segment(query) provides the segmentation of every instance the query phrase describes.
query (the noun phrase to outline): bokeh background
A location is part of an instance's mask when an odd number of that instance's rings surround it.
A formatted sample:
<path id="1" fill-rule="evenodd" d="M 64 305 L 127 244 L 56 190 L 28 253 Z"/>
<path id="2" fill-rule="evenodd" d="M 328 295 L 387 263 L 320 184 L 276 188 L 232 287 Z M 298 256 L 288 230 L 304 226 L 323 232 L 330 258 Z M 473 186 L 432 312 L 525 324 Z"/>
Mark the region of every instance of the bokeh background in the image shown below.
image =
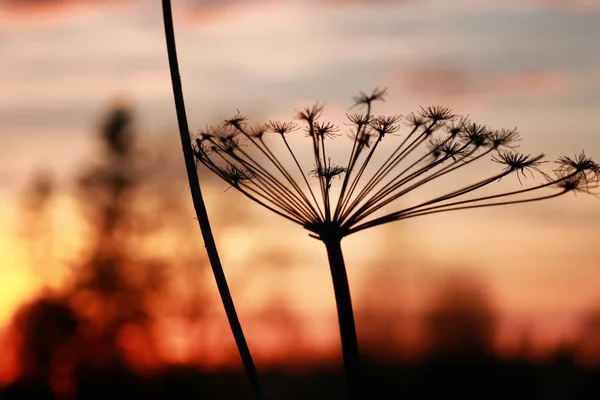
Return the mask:
<path id="1" fill-rule="evenodd" d="M 75 365 L 94 371 L 116 367 L 142 377 L 176 366 L 221 375 L 241 367 L 212 276 L 192 209 L 177 130 L 159 2 L 144 0 L 0 0 L 0 344 L 0 387 L 24 380 L 50 382 L 55 397 L 70 398 L 76 391 Z M 181 74 L 191 129 L 221 122 L 238 109 L 254 121 L 292 118 L 295 110 L 318 101 L 326 102 L 325 118 L 341 125 L 356 93 L 386 86 L 390 95 L 375 111 L 386 114 L 416 112 L 420 106 L 443 105 L 491 127 L 519 128 L 523 153 L 545 153 L 550 159 L 582 152 L 599 158 L 600 60 L 600 3 L 594 0 L 414 0 L 392 1 L 294 0 L 232 1 L 173 0 Z M 600 364 L 600 204 L 595 196 L 569 195 L 552 201 L 497 209 L 474 210 L 413 219 L 365 231 L 344 240 L 361 345 L 370 360 L 419 360 L 436 349 L 484 350 L 500 361 L 517 358 L 544 364 L 565 356 L 580 369 Z M 305 371 L 338 366 L 340 356 L 334 299 L 323 246 L 301 229 L 258 207 L 203 171 L 202 186 L 223 262 L 258 370 Z"/>

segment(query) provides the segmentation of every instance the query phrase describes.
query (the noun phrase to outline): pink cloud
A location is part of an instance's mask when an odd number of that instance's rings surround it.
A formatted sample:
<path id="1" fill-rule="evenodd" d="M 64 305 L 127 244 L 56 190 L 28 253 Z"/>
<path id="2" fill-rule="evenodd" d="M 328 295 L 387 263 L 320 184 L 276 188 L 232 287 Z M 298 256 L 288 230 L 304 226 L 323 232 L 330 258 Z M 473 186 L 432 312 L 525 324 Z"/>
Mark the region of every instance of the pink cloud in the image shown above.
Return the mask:
<path id="1" fill-rule="evenodd" d="M 53 20 L 59 19 L 72 15 L 77 12 L 92 9 L 109 6 L 120 7 L 124 5 L 137 4 L 141 0 L 4 0 L 0 5 L 0 21 L 2 21 L 4 26 L 7 24 L 14 25 L 22 23 L 35 22 L 48 19 Z"/>
<path id="2" fill-rule="evenodd" d="M 402 1 L 394 0 L 325 0 L 318 3 L 328 5 L 348 5 L 359 4 L 371 6 L 375 4 L 385 4 L 396 5 L 399 3 L 407 3 L 416 2 L 416 0 L 400 0 Z"/>
<path id="3" fill-rule="evenodd" d="M 552 95 L 560 93 L 568 88 L 571 83 L 570 78 L 564 74 L 559 72 L 538 70 L 525 70 L 513 72 L 491 72 L 473 73 L 460 68 L 431 66 L 432 67 L 418 67 L 400 77 L 396 76 L 389 79 L 393 86 L 400 86 L 403 90 L 425 98 L 452 104 L 480 104 L 484 101 L 500 98 L 515 97 Z"/>
<path id="4" fill-rule="evenodd" d="M 178 11 L 182 14 L 184 19 L 189 22 L 215 22 L 230 17 L 245 7 L 251 7 L 256 9 L 282 2 L 278 0 L 204 0 L 200 0 L 188 5 L 178 7 Z"/>
<path id="5" fill-rule="evenodd" d="M 569 83 L 568 77 L 564 74 L 556 72 L 539 70 L 529 70 L 501 76 L 495 81 L 497 93 L 501 94 L 534 95 L 546 95 L 559 93 L 565 89 Z"/>
<path id="6" fill-rule="evenodd" d="M 597 0 L 455 0 L 459 5 L 471 7 L 475 6 L 480 7 L 490 7 L 505 8 L 507 7 L 520 9 L 527 8 L 533 8 L 549 10 L 556 10 L 566 12 L 581 13 L 596 12 L 600 12 L 600 2 Z"/>

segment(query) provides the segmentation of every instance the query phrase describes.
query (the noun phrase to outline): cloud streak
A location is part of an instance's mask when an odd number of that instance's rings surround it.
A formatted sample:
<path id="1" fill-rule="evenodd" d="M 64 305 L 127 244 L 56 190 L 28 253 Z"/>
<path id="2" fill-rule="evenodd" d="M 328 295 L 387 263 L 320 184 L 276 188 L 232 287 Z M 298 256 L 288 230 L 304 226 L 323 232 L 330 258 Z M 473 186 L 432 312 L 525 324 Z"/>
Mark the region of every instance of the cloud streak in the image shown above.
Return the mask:
<path id="1" fill-rule="evenodd" d="M 2 22 L 2 27 L 0 30 L 17 27 L 32 27 L 45 26 L 49 23 L 61 23 L 68 19 L 72 18 L 79 17 L 89 12 L 107 10 L 125 7 L 140 5 L 145 0 L 0 0 L 0 22 Z"/>
<path id="2" fill-rule="evenodd" d="M 460 103 L 479 104 L 483 101 L 490 101 L 511 98 L 533 98 L 541 96 L 554 96 L 563 93 L 571 87 L 572 81 L 567 74 L 556 71 L 537 69 L 510 71 L 485 71 L 475 72 L 459 67 L 433 66 L 420 66 L 408 71 L 396 74 L 390 78 L 393 87 L 398 87 L 403 91 L 452 104 Z"/>

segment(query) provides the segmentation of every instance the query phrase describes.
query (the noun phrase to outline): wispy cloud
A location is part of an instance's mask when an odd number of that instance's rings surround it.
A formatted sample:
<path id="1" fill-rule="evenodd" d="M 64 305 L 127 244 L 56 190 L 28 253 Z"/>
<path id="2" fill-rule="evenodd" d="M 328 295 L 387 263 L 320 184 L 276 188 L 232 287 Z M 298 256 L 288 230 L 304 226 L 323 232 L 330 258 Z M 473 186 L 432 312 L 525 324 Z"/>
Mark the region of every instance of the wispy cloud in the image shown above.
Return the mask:
<path id="1" fill-rule="evenodd" d="M 174 6 L 184 22 L 195 24 L 200 23 L 217 23 L 234 20 L 244 19 L 246 14 L 255 12 L 266 7 L 276 7 L 286 2 L 281 0 L 191 0 L 183 2 L 174 2 Z"/>
<path id="2" fill-rule="evenodd" d="M 555 96 L 565 92 L 571 84 L 570 77 L 564 73 L 554 71 L 537 69 L 527 70 L 487 72 L 483 71 L 473 72 L 457 67 L 431 66 L 423 65 L 410 70 L 393 74 L 388 80 L 392 88 L 445 104 L 467 104 L 473 106 L 481 107 L 492 101 L 513 98 L 534 98 L 540 96 Z"/>
<path id="3" fill-rule="evenodd" d="M 595 0 L 450 0 L 458 6 L 480 8 L 496 8 L 520 10 L 552 11 L 556 12 L 575 13 L 579 13 L 600 12 L 600 3 Z"/>
<path id="4" fill-rule="evenodd" d="M 0 2 L 0 19 L 4 29 L 22 26 L 36 26 L 42 23 L 62 22 L 66 19 L 79 16 L 82 14 L 90 11 L 141 4 L 144 0 L 4 0 Z"/>

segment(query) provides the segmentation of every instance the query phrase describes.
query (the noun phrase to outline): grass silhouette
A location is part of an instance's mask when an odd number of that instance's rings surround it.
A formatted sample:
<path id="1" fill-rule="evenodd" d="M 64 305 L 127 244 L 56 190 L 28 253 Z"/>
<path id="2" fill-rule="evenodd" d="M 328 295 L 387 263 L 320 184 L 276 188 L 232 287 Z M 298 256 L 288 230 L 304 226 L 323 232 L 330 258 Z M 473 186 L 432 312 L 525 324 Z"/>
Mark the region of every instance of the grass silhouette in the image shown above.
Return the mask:
<path id="1" fill-rule="evenodd" d="M 251 382 L 254 393 L 257 399 L 264 399 L 262 387 L 249 349 L 241 326 L 221 263 L 201 191 L 192 148 L 180 78 L 177 56 L 170 0 L 162 0 L 165 33 L 171 77 L 180 135 L 188 179 L 194 207 L 209 259 L 230 326 L 247 375 Z"/>

